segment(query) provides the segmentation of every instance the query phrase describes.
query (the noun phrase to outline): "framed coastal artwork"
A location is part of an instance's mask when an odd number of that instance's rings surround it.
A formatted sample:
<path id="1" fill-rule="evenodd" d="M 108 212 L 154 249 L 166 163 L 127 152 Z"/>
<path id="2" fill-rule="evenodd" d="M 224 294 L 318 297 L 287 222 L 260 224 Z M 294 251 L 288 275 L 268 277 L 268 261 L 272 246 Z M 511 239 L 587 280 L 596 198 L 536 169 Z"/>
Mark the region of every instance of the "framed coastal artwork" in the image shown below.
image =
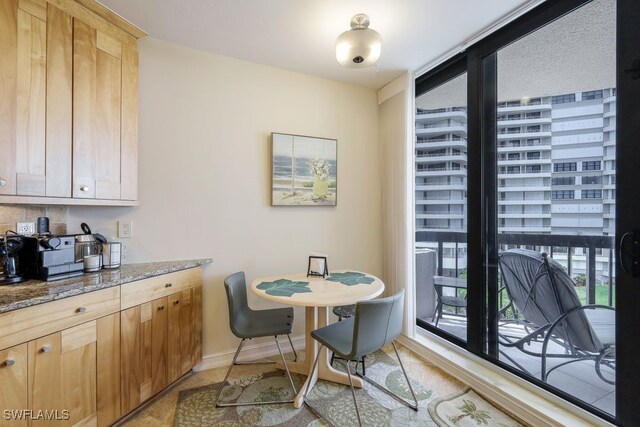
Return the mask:
<path id="1" fill-rule="evenodd" d="M 272 133 L 272 206 L 336 206 L 337 200 L 337 140 L 332 139 L 277 133 Z"/>

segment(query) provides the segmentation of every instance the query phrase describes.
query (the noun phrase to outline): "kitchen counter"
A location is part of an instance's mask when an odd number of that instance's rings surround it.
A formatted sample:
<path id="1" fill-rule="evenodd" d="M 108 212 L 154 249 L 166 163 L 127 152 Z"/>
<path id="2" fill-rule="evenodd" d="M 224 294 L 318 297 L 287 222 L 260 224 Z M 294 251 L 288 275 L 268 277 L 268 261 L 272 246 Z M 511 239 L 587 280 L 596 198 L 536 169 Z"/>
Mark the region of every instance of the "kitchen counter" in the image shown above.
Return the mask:
<path id="1" fill-rule="evenodd" d="M 15 285 L 0 286 L 0 313 L 6 312 L 90 292 L 173 272 L 201 266 L 212 262 L 211 258 L 175 261 L 129 264 L 122 265 L 120 268 L 111 270 L 105 269 L 95 273 L 87 273 L 81 276 L 68 279 L 50 282 L 31 280 Z"/>

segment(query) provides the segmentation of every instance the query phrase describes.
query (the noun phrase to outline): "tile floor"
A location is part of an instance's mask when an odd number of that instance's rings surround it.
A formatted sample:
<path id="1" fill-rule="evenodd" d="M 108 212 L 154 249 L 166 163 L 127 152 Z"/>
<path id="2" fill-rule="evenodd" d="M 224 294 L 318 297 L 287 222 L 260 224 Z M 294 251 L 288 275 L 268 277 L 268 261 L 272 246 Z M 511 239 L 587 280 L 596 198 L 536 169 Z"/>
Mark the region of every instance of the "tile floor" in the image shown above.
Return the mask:
<path id="1" fill-rule="evenodd" d="M 128 427 L 158 427 L 172 426 L 179 392 L 183 390 L 201 386 L 222 381 L 228 367 L 214 369 L 198 372 L 182 380 L 174 387 L 121 425 Z M 398 345 L 399 351 L 408 374 L 430 388 L 437 396 L 445 396 L 460 391 L 464 388 L 464 384 L 425 361 L 406 348 Z M 274 370 L 273 365 L 247 365 L 234 367 L 232 374 L 232 379 L 253 375 L 262 371 Z M 395 359 L 391 345 L 385 351 Z"/>

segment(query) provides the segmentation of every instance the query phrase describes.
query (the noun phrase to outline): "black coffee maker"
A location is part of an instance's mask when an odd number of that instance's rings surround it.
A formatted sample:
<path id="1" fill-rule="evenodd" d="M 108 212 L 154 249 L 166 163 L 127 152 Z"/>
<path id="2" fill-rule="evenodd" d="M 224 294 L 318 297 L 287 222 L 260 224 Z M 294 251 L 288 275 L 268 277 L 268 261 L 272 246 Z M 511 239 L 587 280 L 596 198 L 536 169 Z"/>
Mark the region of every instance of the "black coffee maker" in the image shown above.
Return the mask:
<path id="1" fill-rule="evenodd" d="M 24 244 L 24 236 L 10 230 L 5 233 L 4 238 L 0 238 L 0 257 L 2 264 L 2 271 L 0 275 L 0 285 L 20 283 L 26 280 L 26 278 L 21 269 L 19 258 L 19 252 Z"/>

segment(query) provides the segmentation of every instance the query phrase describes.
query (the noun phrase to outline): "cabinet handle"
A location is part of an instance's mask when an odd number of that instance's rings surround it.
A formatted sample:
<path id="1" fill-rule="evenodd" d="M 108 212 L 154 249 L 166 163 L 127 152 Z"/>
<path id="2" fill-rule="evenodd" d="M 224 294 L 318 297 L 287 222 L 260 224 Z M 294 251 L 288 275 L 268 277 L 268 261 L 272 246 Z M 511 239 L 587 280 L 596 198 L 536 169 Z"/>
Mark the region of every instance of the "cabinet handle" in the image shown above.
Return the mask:
<path id="1" fill-rule="evenodd" d="M 167 288 L 169 288 L 173 286 L 173 284 L 171 283 L 166 283 L 165 286 Z"/>
<path id="2" fill-rule="evenodd" d="M 164 305 L 160 305 L 159 307 L 158 305 L 158 311 L 160 311 L 164 310 L 165 306 Z"/>
<path id="3" fill-rule="evenodd" d="M 1 178 L 0 179 L 0 187 L 5 186 L 7 185 L 7 181 L 5 179 Z"/>
<path id="4" fill-rule="evenodd" d="M 46 345 L 42 347 L 41 350 L 42 353 L 50 353 L 51 351 L 51 347 L 50 345 Z"/>
<path id="5" fill-rule="evenodd" d="M 85 185 L 81 185 L 80 187 L 80 191 L 85 192 L 89 191 L 89 187 Z"/>
<path id="6" fill-rule="evenodd" d="M 6 367 L 10 367 L 14 365 L 15 365 L 15 360 L 11 359 L 7 359 L 4 363 L 3 365 Z"/>
<path id="7" fill-rule="evenodd" d="M 86 307 L 82 306 L 81 306 L 76 309 L 76 313 L 85 313 L 87 311 Z"/>
<path id="8" fill-rule="evenodd" d="M 174 304 L 179 304 L 180 302 L 180 300 L 176 300 L 175 299 Z"/>

